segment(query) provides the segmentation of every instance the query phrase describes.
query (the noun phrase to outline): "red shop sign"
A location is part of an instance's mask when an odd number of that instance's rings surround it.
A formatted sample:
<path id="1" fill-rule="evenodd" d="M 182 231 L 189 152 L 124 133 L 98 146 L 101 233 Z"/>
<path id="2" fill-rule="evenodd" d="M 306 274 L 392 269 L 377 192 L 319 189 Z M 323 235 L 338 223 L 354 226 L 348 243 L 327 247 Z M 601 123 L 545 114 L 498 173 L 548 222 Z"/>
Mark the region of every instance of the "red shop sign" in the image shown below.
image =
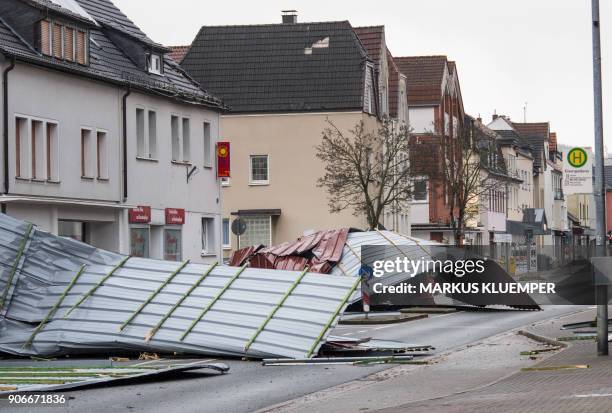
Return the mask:
<path id="1" fill-rule="evenodd" d="M 150 223 L 151 219 L 151 208 L 148 206 L 137 206 L 139 207 L 133 208 L 128 211 L 129 223 Z"/>
<path id="2" fill-rule="evenodd" d="M 185 221 L 185 210 L 176 208 L 165 208 L 165 221 L 167 225 L 183 225 Z"/>
<path id="3" fill-rule="evenodd" d="M 217 142 L 217 177 L 230 177 L 230 142 Z"/>

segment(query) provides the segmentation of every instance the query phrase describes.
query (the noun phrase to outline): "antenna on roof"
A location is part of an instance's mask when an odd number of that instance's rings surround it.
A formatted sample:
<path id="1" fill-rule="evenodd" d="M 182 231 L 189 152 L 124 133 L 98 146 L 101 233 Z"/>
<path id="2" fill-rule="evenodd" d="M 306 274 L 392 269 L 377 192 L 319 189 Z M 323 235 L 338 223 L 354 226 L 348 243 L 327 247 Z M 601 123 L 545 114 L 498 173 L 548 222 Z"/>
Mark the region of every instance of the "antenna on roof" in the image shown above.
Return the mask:
<path id="1" fill-rule="evenodd" d="M 523 109 L 524 119 L 523 118 L 524 123 L 527 123 L 527 101 L 525 101 Z"/>
<path id="2" fill-rule="evenodd" d="M 293 24 L 297 23 L 297 10 L 282 10 L 282 23 L 285 24 Z"/>

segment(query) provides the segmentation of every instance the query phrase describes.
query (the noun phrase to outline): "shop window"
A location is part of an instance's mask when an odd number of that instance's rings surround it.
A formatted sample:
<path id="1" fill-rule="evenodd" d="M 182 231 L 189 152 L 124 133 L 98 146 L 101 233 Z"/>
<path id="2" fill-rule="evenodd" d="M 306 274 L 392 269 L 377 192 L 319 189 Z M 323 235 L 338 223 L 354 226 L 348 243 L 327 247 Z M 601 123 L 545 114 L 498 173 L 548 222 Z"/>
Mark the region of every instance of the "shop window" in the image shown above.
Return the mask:
<path id="1" fill-rule="evenodd" d="M 250 216 L 248 217 L 241 217 L 246 224 L 246 231 L 239 238 L 239 247 L 242 248 L 255 245 L 263 245 L 267 246 L 271 244 L 271 216 Z"/>
<path id="2" fill-rule="evenodd" d="M 164 259 L 172 261 L 180 261 L 182 258 L 182 250 L 181 229 L 167 228 L 164 231 Z"/>
<path id="3" fill-rule="evenodd" d="M 130 230 L 130 255 L 136 257 L 148 258 L 150 253 L 150 233 L 148 227 L 131 227 Z"/>

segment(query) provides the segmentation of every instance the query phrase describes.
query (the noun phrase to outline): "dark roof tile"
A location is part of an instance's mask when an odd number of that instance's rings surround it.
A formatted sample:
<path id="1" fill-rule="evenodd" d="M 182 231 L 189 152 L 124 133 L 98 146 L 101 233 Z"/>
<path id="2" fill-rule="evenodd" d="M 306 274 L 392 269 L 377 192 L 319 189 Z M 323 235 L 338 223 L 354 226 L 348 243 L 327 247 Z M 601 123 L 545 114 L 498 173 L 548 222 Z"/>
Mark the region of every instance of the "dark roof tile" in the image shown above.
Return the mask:
<path id="1" fill-rule="evenodd" d="M 365 67 L 367 55 L 349 22 L 336 22 L 202 27 L 182 62 L 182 66 L 201 84 L 212 93 L 219 96 L 236 112 L 272 112 L 361 109 L 362 103 Z"/>

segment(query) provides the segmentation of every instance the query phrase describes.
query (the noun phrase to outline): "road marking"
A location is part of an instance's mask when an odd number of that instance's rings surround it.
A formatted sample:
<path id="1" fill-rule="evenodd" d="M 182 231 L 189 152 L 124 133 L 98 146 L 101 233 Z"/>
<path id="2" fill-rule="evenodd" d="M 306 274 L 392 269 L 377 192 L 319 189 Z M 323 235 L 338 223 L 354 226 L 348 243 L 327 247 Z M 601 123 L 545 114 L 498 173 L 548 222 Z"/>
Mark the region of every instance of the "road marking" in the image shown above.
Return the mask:
<path id="1" fill-rule="evenodd" d="M 356 333 L 364 333 L 368 330 L 361 330 Z"/>
<path id="2" fill-rule="evenodd" d="M 612 395 L 612 393 L 605 393 L 603 394 L 588 394 L 578 395 L 574 395 L 574 397 L 578 398 L 582 398 L 599 397 L 611 397 Z"/>
<path id="3" fill-rule="evenodd" d="M 348 333 L 342 334 L 342 336 L 347 336 L 353 334 L 350 332 Z"/>

